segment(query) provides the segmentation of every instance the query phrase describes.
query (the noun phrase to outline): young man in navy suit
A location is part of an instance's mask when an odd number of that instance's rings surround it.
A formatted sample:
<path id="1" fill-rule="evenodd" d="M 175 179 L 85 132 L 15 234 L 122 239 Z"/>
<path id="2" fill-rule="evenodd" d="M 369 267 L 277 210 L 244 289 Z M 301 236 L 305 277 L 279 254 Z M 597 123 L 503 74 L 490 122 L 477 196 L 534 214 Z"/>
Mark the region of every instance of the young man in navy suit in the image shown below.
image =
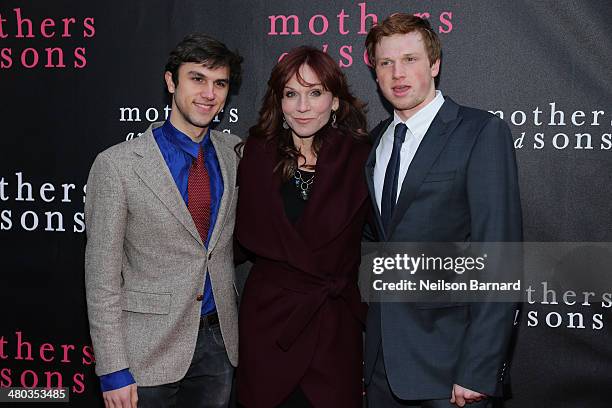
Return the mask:
<path id="1" fill-rule="evenodd" d="M 398 12 L 371 29 L 366 40 L 366 48 L 381 92 L 395 110 L 392 116 L 373 129 L 374 146 L 366 166 L 367 181 L 376 211 L 376 227 L 380 241 L 403 242 L 516 242 L 522 239 L 521 209 L 513 140 L 508 126 L 501 119 L 484 111 L 460 106 L 436 89 L 436 79 L 440 71 L 441 45 L 438 37 L 426 20 Z M 501 385 L 506 369 L 505 363 L 515 315 L 515 303 L 399 303 L 371 303 L 367 321 L 365 377 L 369 407 L 419 406 L 423 407 L 490 406 L 494 398 L 501 396 Z"/>

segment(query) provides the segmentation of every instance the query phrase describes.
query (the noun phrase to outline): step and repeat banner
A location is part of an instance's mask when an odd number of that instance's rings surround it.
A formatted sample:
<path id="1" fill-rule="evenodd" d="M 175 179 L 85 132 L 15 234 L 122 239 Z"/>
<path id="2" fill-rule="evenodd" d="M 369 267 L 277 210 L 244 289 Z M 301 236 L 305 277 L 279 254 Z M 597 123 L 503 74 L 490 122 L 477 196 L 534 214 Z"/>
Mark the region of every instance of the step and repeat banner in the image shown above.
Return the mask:
<path id="1" fill-rule="evenodd" d="M 511 124 L 517 154 L 524 219 L 525 242 L 612 242 L 612 1 L 510 1 L 496 0 L 447 1 L 249 0 L 197 1 L 143 0 L 91 2 L 60 0 L 1 1 L 0 13 L 0 387 L 62 386 L 70 389 L 70 407 L 101 407 L 98 381 L 93 370 L 95 359 L 89 338 L 83 282 L 83 263 L 85 242 L 83 209 L 88 171 L 96 154 L 105 148 L 139 136 L 151 122 L 166 119 L 171 112 L 164 92 L 163 69 L 169 51 L 188 33 L 204 31 L 244 55 L 245 80 L 238 94 L 233 95 L 215 122 L 216 129 L 244 136 L 255 122 L 271 68 L 286 51 L 306 43 L 328 52 L 345 72 L 355 94 L 367 102 L 370 129 L 390 114 L 377 90 L 372 72 L 366 63 L 364 41 L 369 27 L 393 12 L 409 12 L 429 19 L 444 45 L 440 90 L 459 103 L 491 111 Z M 612 383 L 612 302 L 596 302 L 581 292 L 566 297 L 567 287 L 553 298 L 544 282 L 530 289 L 543 295 L 524 304 L 518 325 L 512 368 L 512 397 L 506 407 L 610 407 L 607 391 Z M 612 287 L 603 285 L 596 295 L 609 297 Z M 612 274 L 612 264 L 603 264 L 599 273 Z M 577 281 L 583 272 L 579 264 L 573 266 Z"/>

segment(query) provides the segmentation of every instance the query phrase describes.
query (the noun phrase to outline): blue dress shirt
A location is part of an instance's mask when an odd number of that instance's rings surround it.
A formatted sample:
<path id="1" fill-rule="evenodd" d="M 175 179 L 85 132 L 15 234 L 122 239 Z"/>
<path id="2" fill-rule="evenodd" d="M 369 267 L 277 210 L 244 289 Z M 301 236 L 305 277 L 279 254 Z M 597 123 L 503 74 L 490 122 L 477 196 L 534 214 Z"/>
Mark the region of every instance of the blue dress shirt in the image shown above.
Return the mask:
<path id="1" fill-rule="evenodd" d="M 177 129 L 167 120 L 164 125 L 153 130 L 153 134 L 165 161 L 180 193 L 187 206 L 188 202 L 188 177 L 191 164 L 197 158 L 200 145 L 203 149 L 205 165 L 210 179 L 211 213 L 210 227 L 205 242 L 207 248 L 217 217 L 224 186 L 219 164 L 215 149 L 210 138 L 210 128 L 200 143 L 196 143 L 183 133 Z M 121 388 L 136 382 L 127 368 L 119 371 L 100 376 L 101 388 L 103 392 Z M 204 285 L 204 296 L 201 311 L 202 315 L 213 313 L 216 309 L 209 273 L 206 277 Z"/>

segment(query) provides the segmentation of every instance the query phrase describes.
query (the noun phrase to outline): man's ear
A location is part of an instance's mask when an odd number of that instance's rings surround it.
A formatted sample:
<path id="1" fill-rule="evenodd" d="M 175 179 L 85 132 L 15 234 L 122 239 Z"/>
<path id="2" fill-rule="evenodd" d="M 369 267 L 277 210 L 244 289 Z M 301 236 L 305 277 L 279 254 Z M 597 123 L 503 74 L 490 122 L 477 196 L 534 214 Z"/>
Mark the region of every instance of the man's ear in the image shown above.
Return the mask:
<path id="1" fill-rule="evenodd" d="M 438 76 L 440 67 L 440 59 L 438 59 L 431 65 L 430 69 L 432 78 L 434 78 Z"/>
<path id="2" fill-rule="evenodd" d="M 175 85 L 173 81 L 172 74 L 171 72 L 167 71 L 166 70 L 164 77 L 166 84 L 168 92 L 172 94 L 175 92 Z"/>

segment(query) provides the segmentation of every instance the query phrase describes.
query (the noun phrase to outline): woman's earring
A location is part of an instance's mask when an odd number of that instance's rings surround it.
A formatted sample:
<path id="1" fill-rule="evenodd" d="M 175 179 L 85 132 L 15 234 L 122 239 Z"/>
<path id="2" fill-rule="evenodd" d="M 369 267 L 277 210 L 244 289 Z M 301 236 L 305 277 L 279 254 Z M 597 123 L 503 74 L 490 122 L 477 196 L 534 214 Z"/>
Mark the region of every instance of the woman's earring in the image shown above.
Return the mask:
<path id="1" fill-rule="evenodd" d="M 283 115 L 283 118 L 282 127 L 287 130 L 289 129 L 289 126 L 284 117 Z"/>
<path id="2" fill-rule="evenodd" d="M 337 117 L 336 116 L 336 112 L 334 111 L 332 111 L 332 120 L 331 127 L 333 128 L 337 128 L 337 124 L 336 121 Z"/>

